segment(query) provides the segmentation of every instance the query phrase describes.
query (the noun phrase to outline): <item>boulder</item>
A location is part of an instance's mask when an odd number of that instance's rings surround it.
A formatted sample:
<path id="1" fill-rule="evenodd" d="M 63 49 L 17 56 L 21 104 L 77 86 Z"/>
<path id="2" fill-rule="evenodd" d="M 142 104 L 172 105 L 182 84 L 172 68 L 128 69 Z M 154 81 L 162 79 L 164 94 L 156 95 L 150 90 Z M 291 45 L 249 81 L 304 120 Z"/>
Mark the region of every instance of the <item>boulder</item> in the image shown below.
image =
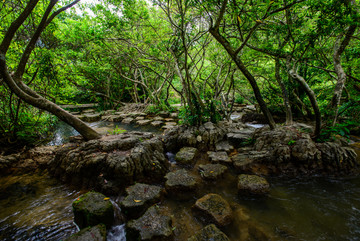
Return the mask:
<path id="1" fill-rule="evenodd" d="M 208 194 L 202 197 L 203 198 L 198 199 L 193 207 L 198 213 L 200 215 L 207 221 L 212 222 L 219 226 L 225 226 L 231 223 L 232 221 L 232 211 L 230 206 L 228 202 L 221 197 L 220 195 L 216 194 Z"/>
<path id="2" fill-rule="evenodd" d="M 214 163 L 231 163 L 232 161 L 229 157 L 227 153 L 224 151 L 217 152 L 213 152 L 209 151 L 207 153 L 211 162 Z"/>
<path id="3" fill-rule="evenodd" d="M 187 240 L 189 241 L 230 241 L 230 239 L 220 230 L 213 224 L 209 224 L 211 225 L 208 225 L 199 231 L 194 235 Z"/>
<path id="4" fill-rule="evenodd" d="M 129 124 L 133 122 L 134 122 L 134 118 L 128 117 L 124 119 L 123 118 L 122 123 Z"/>
<path id="5" fill-rule="evenodd" d="M 227 135 L 227 137 L 230 143 L 236 147 L 241 146 L 248 144 L 251 140 L 254 132 L 254 129 L 249 128 L 247 129 L 241 130 L 234 132 L 229 132 Z"/>
<path id="6" fill-rule="evenodd" d="M 136 220 L 132 220 L 128 222 L 126 226 L 127 228 L 127 240 L 163 240 L 165 241 L 170 240 L 173 234 L 171 224 L 172 222 L 170 217 L 166 215 L 162 214 L 160 208 L 156 206 L 152 206 L 147 210 L 143 216 Z"/>
<path id="7" fill-rule="evenodd" d="M 215 148 L 215 149 L 217 152 L 222 151 L 224 151 L 228 153 L 232 152 L 234 149 L 235 148 L 231 145 L 230 145 L 228 141 L 223 141 L 216 143 Z"/>
<path id="8" fill-rule="evenodd" d="M 77 233 L 71 236 L 70 238 L 66 239 L 66 241 L 90 241 L 88 240 L 95 241 L 106 241 L 106 228 L 104 224 L 99 224 L 97 225 L 92 227 L 88 227 L 83 229 Z"/>
<path id="9" fill-rule="evenodd" d="M 96 113 L 92 114 L 84 114 L 79 117 L 82 120 L 86 122 L 95 122 L 101 120 L 101 113 Z"/>
<path id="10" fill-rule="evenodd" d="M 195 157 L 198 152 L 198 151 L 196 148 L 192 147 L 182 147 L 179 152 L 176 154 L 175 159 L 179 164 L 190 165 L 195 164 L 195 161 L 196 163 Z"/>
<path id="11" fill-rule="evenodd" d="M 202 178 L 209 180 L 215 180 L 222 176 L 228 169 L 226 166 L 219 164 L 207 164 L 205 165 L 199 165 L 199 171 L 201 175 Z"/>
<path id="12" fill-rule="evenodd" d="M 162 188 L 157 186 L 139 183 L 131 186 L 126 189 L 127 196 L 121 202 L 121 209 L 128 217 L 137 218 L 148 208 L 152 205 L 159 201 L 162 195 Z"/>
<path id="13" fill-rule="evenodd" d="M 242 174 L 238 176 L 238 188 L 239 192 L 243 193 L 258 194 L 265 194 L 269 192 L 270 188 L 270 186 L 266 179 L 262 177 L 255 175 L 250 175 Z"/>
<path id="14" fill-rule="evenodd" d="M 107 227 L 111 226 L 114 220 L 114 209 L 112 204 L 110 200 L 104 195 L 100 193 L 94 192 L 88 192 L 75 200 L 72 205 L 74 214 L 74 219 L 76 224 L 78 225 L 80 229 L 90 226 L 94 226 L 101 223 L 105 224 Z"/>
<path id="15" fill-rule="evenodd" d="M 186 170 L 185 169 L 181 169 L 173 172 L 169 172 L 165 177 L 167 181 L 166 180 L 165 186 L 168 193 L 178 198 L 188 198 L 189 191 L 190 192 L 195 191 L 197 186 L 197 183 L 194 177 L 190 176 Z"/>
<path id="16" fill-rule="evenodd" d="M 144 126 L 150 124 L 151 120 L 138 120 L 136 123 L 137 125 Z"/>

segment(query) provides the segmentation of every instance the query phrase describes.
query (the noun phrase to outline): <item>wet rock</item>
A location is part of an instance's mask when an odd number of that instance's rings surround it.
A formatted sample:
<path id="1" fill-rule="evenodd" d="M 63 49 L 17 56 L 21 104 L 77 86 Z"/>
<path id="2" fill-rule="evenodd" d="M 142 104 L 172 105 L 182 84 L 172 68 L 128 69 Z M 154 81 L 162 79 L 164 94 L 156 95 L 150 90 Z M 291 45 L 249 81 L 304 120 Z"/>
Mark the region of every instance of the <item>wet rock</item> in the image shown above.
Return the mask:
<path id="1" fill-rule="evenodd" d="M 134 185 L 127 188 L 125 192 L 129 195 L 121 201 L 121 207 L 125 214 L 129 217 L 135 218 L 135 216 L 139 217 L 145 210 L 155 203 L 159 201 L 162 195 L 162 188 L 157 186 L 139 183 Z"/>
<path id="2" fill-rule="evenodd" d="M 70 238 L 66 239 L 66 241 L 90 241 L 88 240 L 95 241 L 106 241 L 106 228 L 104 224 L 99 224 L 97 225 L 92 227 L 88 227 L 83 229 L 77 233 L 71 236 Z"/>
<path id="3" fill-rule="evenodd" d="M 190 176 L 186 170 L 185 169 L 181 169 L 173 172 L 169 172 L 165 177 L 167 180 L 165 184 L 166 189 L 168 193 L 178 198 L 181 198 L 183 195 L 185 200 L 188 196 L 189 192 L 195 191 L 197 186 L 197 183 L 194 177 Z"/>
<path id="4" fill-rule="evenodd" d="M 188 241 L 212 241 L 210 240 L 217 241 L 230 241 L 230 239 L 220 230 L 213 224 L 209 224 L 211 225 L 208 225 L 202 229 L 193 236 L 188 239 Z"/>
<path id="5" fill-rule="evenodd" d="M 243 171 L 247 172 L 251 171 L 252 167 L 256 165 L 257 164 L 266 163 L 270 157 L 270 153 L 267 151 L 252 151 L 248 150 L 247 152 L 237 154 L 232 157 L 231 158 L 233 162 L 234 167 L 239 171 Z"/>
<path id="6" fill-rule="evenodd" d="M 231 223 L 232 219 L 232 211 L 230 206 L 228 202 L 221 197 L 220 195 L 214 194 L 208 194 L 197 200 L 194 206 L 193 205 L 194 210 L 198 211 L 199 214 L 207 220 L 214 223 L 219 226 L 225 226 Z"/>
<path id="7" fill-rule="evenodd" d="M 123 118 L 122 123 L 129 124 L 133 122 L 134 122 L 134 118 L 128 117 L 124 119 Z"/>
<path id="8" fill-rule="evenodd" d="M 136 220 L 132 220 L 127 223 L 127 240 L 161 240 L 165 241 L 170 240 L 173 234 L 171 224 L 171 218 L 168 216 L 161 213 L 160 209 L 156 206 L 152 206 L 147 210 L 143 216 Z"/>
<path id="9" fill-rule="evenodd" d="M 190 165 L 194 164 L 195 161 L 195 157 L 198 152 L 199 151 L 195 148 L 191 147 L 184 147 L 180 149 L 180 151 L 176 154 L 175 159 L 179 164 Z"/>
<path id="10" fill-rule="evenodd" d="M 227 153 L 225 151 L 213 152 L 209 151 L 207 153 L 209 157 L 211 162 L 214 163 L 231 163 L 232 161 L 229 157 Z"/>
<path id="11" fill-rule="evenodd" d="M 238 188 L 239 192 L 242 192 L 254 194 L 265 194 L 269 192 L 270 188 L 270 186 L 266 179 L 262 177 L 255 175 L 250 175 L 242 174 L 238 176 Z"/>
<path id="12" fill-rule="evenodd" d="M 228 169 L 226 166 L 219 164 L 207 164 L 205 165 L 199 165 L 199 171 L 201 175 L 202 178 L 209 180 L 215 180 L 222 176 Z"/>
<path id="13" fill-rule="evenodd" d="M 94 114 L 82 114 L 84 115 L 80 116 L 80 119 L 86 122 L 95 122 L 101 120 L 101 113 L 96 113 Z"/>
<path id="14" fill-rule="evenodd" d="M 151 125 L 155 127 L 159 127 L 163 125 L 163 122 L 161 121 L 153 121 L 152 120 Z"/>
<path id="15" fill-rule="evenodd" d="M 144 126 L 150 124 L 151 120 L 139 120 L 135 123 L 141 126 Z"/>
<path id="16" fill-rule="evenodd" d="M 80 228 L 80 229 L 84 228 L 88 226 L 94 226 L 98 224 L 102 223 L 109 227 L 111 226 L 114 220 L 114 209 L 112 204 L 110 200 L 104 195 L 100 193 L 94 192 L 88 192 L 75 200 L 72 205 L 74 214 L 74 218 L 75 222 Z"/>
<path id="17" fill-rule="evenodd" d="M 229 153 L 234 150 L 234 147 L 231 145 L 230 145 L 228 141 L 223 141 L 216 143 L 215 148 L 215 149 L 217 152 L 224 151 L 228 153 Z"/>

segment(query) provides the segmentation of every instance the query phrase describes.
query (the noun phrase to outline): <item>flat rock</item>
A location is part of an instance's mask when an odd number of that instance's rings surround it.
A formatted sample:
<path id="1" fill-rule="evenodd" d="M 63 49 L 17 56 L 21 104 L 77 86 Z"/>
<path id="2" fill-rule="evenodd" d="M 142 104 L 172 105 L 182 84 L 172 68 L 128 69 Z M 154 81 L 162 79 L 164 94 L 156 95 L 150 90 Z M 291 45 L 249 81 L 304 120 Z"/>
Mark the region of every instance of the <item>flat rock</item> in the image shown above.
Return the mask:
<path id="1" fill-rule="evenodd" d="M 262 177 L 255 175 L 250 175 L 242 174 L 238 176 L 238 188 L 239 192 L 244 192 L 254 194 L 265 194 L 269 192 L 270 186 L 266 179 Z"/>
<path id="2" fill-rule="evenodd" d="M 95 122 L 101 120 L 101 113 L 97 113 L 93 114 L 84 114 L 79 117 L 82 120 L 86 122 Z"/>
<path id="3" fill-rule="evenodd" d="M 254 130 L 252 129 L 245 129 L 243 130 L 227 134 L 227 137 L 230 143 L 235 146 L 239 146 L 244 144 L 245 143 L 250 141 L 253 135 Z"/>
<path id="4" fill-rule="evenodd" d="M 146 118 L 143 116 L 138 116 L 134 119 L 138 121 L 139 120 L 144 120 Z"/>
<path id="5" fill-rule="evenodd" d="M 141 126 L 147 125 L 151 123 L 151 120 L 139 120 L 135 123 Z"/>
<path id="6" fill-rule="evenodd" d="M 173 234 L 171 224 L 171 218 L 168 216 L 161 213 L 158 207 L 152 206 L 147 210 L 143 216 L 136 220 L 132 220 L 127 223 L 127 240 L 169 240 Z"/>
<path id="7" fill-rule="evenodd" d="M 220 195 L 216 194 L 208 194 L 202 197 L 203 198 L 198 199 L 193 207 L 197 212 L 207 220 L 214 223 L 219 226 L 225 226 L 231 223 L 232 219 L 232 211 L 230 206 L 228 202 L 221 197 Z"/>
<path id="8" fill-rule="evenodd" d="M 163 123 L 162 121 L 153 121 L 150 123 L 152 125 L 150 126 L 159 127 L 164 124 Z"/>
<path id="9" fill-rule="evenodd" d="M 159 116 L 164 118 L 168 118 L 170 115 L 170 113 L 166 111 L 162 111 L 158 113 Z"/>
<path id="10" fill-rule="evenodd" d="M 128 117 L 124 119 L 123 118 L 122 123 L 129 124 L 133 122 L 135 120 L 133 118 L 129 117 Z"/>
<path id="11" fill-rule="evenodd" d="M 110 115 L 107 120 L 110 121 L 115 122 L 119 122 L 123 120 L 124 119 L 123 116 L 119 115 Z"/>
<path id="12" fill-rule="evenodd" d="M 183 191 L 192 191 L 196 189 L 196 185 L 197 185 L 195 178 L 189 175 L 187 171 L 185 169 L 181 169 L 173 172 L 169 172 L 165 177 L 167 180 L 165 184 L 166 190 L 171 193 L 175 193 Z"/>
<path id="13" fill-rule="evenodd" d="M 195 157 L 198 152 L 197 148 L 191 147 L 184 147 L 180 149 L 180 151 L 176 153 L 175 159 L 178 163 L 187 165 L 191 164 L 190 165 L 194 164 L 195 160 Z"/>
<path id="14" fill-rule="evenodd" d="M 224 151 L 228 153 L 229 153 L 234 150 L 234 147 L 231 145 L 230 145 L 228 141 L 220 141 L 222 142 L 218 142 L 215 146 L 215 150 L 218 151 Z"/>
<path id="15" fill-rule="evenodd" d="M 166 122 L 165 125 L 170 126 L 175 126 L 178 124 L 175 122 Z"/>
<path id="16" fill-rule="evenodd" d="M 134 213 L 139 217 L 142 213 L 144 211 L 152 205 L 160 200 L 162 193 L 162 188 L 157 186 L 140 183 L 138 183 L 132 186 L 131 186 L 126 189 L 126 193 L 128 194 L 121 203 L 121 207 L 127 216 L 135 217 Z"/>
<path id="17" fill-rule="evenodd" d="M 165 119 L 159 116 L 156 116 L 152 119 L 155 121 L 162 121 Z"/>
<path id="18" fill-rule="evenodd" d="M 209 224 L 211 225 L 208 225 L 199 231 L 194 235 L 187 240 L 189 241 L 230 241 L 230 239 L 220 230 L 213 224 Z"/>
<path id="19" fill-rule="evenodd" d="M 254 162 L 255 160 L 255 158 L 253 158 L 247 154 L 243 153 L 239 153 L 231 157 L 233 164 L 236 169 L 241 171 L 245 171 L 249 170 L 249 169 Z"/>
<path id="20" fill-rule="evenodd" d="M 201 175 L 202 178 L 209 180 L 213 180 L 217 179 L 223 175 L 228 169 L 226 166 L 219 164 L 208 164 L 204 165 L 199 165 L 199 171 Z"/>
<path id="21" fill-rule="evenodd" d="M 176 119 L 178 118 L 178 113 L 176 112 L 172 113 L 170 115 L 171 118 Z"/>
<path id="22" fill-rule="evenodd" d="M 232 161 L 229 157 L 227 153 L 225 151 L 213 152 L 209 151 L 207 153 L 211 162 L 214 163 L 231 163 Z"/>
<path id="23" fill-rule="evenodd" d="M 93 109 L 86 109 L 88 110 L 83 110 L 82 113 L 85 114 L 89 114 L 94 113 L 97 111 Z"/>
<path id="24" fill-rule="evenodd" d="M 106 228 L 104 224 L 100 224 L 92 227 L 88 227 L 83 229 L 77 233 L 71 236 L 70 238 L 66 239 L 66 241 L 90 241 L 88 240 L 95 241 L 106 241 Z"/>
<path id="25" fill-rule="evenodd" d="M 75 222 L 81 229 L 90 226 L 94 226 L 101 223 L 105 224 L 108 227 L 110 227 L 114 220 L 114 209 L 112 204 L 110 200 L 104 195 L 100 193 L 94 192 L 88 192 L 75 200 L 72 205 L 74 214 L 74 218 Z"/>

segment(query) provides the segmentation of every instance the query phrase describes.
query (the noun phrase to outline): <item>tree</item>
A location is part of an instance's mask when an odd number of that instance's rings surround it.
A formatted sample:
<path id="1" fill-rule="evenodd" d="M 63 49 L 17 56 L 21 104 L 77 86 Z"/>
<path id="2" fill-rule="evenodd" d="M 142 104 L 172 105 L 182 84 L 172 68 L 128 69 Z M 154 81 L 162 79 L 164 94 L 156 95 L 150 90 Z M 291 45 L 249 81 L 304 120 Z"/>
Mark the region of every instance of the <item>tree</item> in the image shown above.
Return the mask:
<path id="1" fill-rule="evenodd" d="M 53 114 L 76 129 L 86 140 L 96 139 L 102 136 L 79 119 L 61 108 L 57 105 L 41 96 L 26 85 L 22 81 L 27 62 L 39 39 L 41 34 L 53 19 L 62 12 L 76 4 L 81 0 L 76 0 L 65 6 L 54 11 L 53 10 L 58 1 L 59 0 L 51 0 L 43 14 L 42 18 L 29 42 L 28 43 L 23 53 L 14 73 L 9 73 L 8 67 L 6 61 L 6 55 L 10 45 L 17 31 L 32 12 L 40 0 L 30 0 L 22 12 L 10 25 L 4 36 L 4 37 L 0 45 L 0 76 L 10 89 L 20 98 L 24 101 L 36 107 L 47 111 Z"/>

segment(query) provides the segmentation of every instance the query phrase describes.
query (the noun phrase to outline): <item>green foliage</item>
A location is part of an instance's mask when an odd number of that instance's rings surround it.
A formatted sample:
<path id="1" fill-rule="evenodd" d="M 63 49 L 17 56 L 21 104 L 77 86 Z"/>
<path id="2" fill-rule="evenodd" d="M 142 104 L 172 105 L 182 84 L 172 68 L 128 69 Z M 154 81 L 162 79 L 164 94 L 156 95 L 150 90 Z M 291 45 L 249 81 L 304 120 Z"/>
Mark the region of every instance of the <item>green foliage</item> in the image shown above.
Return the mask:
<path id="1" fill-rule="evenodd" d="M 290 146 L 295 145 L 296 144 L 296 140 L 290 140 L 287 144 Z"/>
<path id="2" fill-rule="evenodd" d="M 125 130 L 120 128 L 116 125 L 114 129 L 115 130 L 110 131 L 109 129 L 108 133 L 111 135 L 118 135 L 123 133 L 127 131 Z"/>
<path id="3" fill-rule="evenodd" d="M 319 142 L 333 141 L 335 140 L 337 135 L 347 138 L 349 138 L 350 130 L 352 127 L 356 127 L 360 125 L 360 122 L 358 121 L 354 121 L 348 120 L 341 123 L 338 123 L 334 126 L 328 126 L 322 129 L 322 130 L 318 139 L 316 140 Z"/>

